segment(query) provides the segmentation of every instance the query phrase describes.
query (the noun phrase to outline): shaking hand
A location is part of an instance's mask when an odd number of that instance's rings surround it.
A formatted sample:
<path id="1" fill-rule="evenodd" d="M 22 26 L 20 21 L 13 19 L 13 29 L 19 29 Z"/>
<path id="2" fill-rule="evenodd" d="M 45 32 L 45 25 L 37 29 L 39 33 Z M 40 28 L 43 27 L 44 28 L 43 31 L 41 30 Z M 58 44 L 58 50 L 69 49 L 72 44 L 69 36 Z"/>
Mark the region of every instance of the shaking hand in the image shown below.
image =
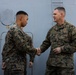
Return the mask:
<path id="1" fill-rule="evenodd" d="M 37 50 L 37 54 L 39 57 L 41 53 L 41 49 L 40 48 L 36 48 Z"/>

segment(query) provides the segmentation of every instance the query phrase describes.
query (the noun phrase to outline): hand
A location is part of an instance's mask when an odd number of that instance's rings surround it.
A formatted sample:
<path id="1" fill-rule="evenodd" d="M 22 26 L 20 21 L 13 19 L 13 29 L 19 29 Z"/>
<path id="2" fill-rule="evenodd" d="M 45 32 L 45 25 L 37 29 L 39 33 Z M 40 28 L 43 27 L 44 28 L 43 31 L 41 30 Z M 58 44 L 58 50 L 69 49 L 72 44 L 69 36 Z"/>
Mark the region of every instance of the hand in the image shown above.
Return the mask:
<path id="1" fill-rule="evenodd" d="M 33 62 L 30 61 L 29 64 L 29 68 L 32 68 L 33 66 Z"/>
<path id="2" fill-rule="evenodd" d="M 41 49 L 40 48 L 36 48 L 37 50 L 37 54 L 39 57 L 41 53 Z"/>
<path id="3" fill-rule="evenodd" d="M 52 50 L 57 54 L 61 53 L 61 47 L 58 47 L 56 48 Z"/>
<path id="4" fill-rule="evenodd" d="M 2 70 L 5 70 L 6 66 L 5 62 L 2 62 Z"/>

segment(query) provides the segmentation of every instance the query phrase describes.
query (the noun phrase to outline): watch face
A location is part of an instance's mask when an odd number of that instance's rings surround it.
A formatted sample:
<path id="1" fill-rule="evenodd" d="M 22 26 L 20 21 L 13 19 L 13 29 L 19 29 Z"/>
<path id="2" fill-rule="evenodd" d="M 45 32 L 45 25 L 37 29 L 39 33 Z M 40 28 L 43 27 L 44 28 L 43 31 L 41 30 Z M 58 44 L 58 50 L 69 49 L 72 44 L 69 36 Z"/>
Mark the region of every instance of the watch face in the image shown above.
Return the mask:
<path id="1" fill-rule="evenodd" d="M 15 19 L 15 15 L 13 11 L 14 10 L 8 9 L 5 10 L 0 13 L 0 20 L 1 24 L 5 26 L 12 25 L 14 23 Z"/>

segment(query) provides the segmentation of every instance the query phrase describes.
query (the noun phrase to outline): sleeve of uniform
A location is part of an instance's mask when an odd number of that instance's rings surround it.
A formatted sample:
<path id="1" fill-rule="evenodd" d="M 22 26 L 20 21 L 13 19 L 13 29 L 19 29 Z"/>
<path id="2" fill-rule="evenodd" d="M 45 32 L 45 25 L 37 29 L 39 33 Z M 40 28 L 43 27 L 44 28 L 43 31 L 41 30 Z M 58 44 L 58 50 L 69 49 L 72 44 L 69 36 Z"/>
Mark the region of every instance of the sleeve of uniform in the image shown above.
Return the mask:
<path id="1" fill-rule="evenodd" d="M 49 30 L 45 39 L 42 43 L 40 47 L 41 51 L 42 52 L 46 51 L 50 46 L 51 45 L 50 38 L 50 30 Z"/>
<path id="2" fill-rule="evenodd" d="M 5 43 L 3 48 L 2 55 L 2 62 L 5 62 L 6 58 L 6 51 L 5 47 L 6 49 L 6 45 Z"/>
<path id="3" fill-rule="evenodd" d="M 70 41 L 69 43 L 64 45 L 64 46 L 61 47 L 62 52 L 67 53 L 72 53 L 76 52 L 76 27 L 72 26 L 71 28 L 71 32 L 70 30 L 69 33 L 71 36 L 71 38 L 70 36 L 67 38 L 70 38 Z"/>
<path id="4" fill-rule="evenodd" d="M 30 61 L 33 62 L 34 62 L 35 54 L 36 53 L 31 53 L 29 54 L 30 56 Z"/>
<path id="5" fill-rule="evenodd" d="M 13 37 L 13 38 L 15 42 L 16 47 L 18 50 L 18 51 L 26 53 L 30 54 L 28 53 L 35 53 L 36 55 L 36 50 L 32 45 L 32 48 L 29 44 L 28 46 L 28 43 L 25 37 L 23 37 L 23 33 L 19 30 L 14 30 L 13 34 L 14 32 Z"/>
<path id="6" fill-rule="evenodd" d="M 10 30 L 9 30 L 6 35 L 5 37 L 5 41 L 2 52 L 2 60 L 4 63 L 7 58 L 7 53 L 9 48 L 8 47 L 8 43 L 12 42 L 10 41 L 11 37 Z"/>
<path id="7" fill-rule="evenodd" d="M 36 53 L 29 53 L 31 63 L 32 62 L 34 62 L 35 54 Z M 31 37 L 30 37 L 29 41 L 29 45 L 32 47 L 33 47 L 33 43 Z"/>

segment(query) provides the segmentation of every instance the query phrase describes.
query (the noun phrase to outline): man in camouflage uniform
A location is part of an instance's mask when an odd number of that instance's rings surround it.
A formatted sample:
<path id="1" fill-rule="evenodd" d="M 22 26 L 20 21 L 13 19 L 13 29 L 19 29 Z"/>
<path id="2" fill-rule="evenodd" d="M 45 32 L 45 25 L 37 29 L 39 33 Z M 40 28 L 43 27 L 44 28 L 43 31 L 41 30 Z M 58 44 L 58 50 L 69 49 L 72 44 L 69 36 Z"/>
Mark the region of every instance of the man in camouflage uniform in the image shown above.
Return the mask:
<path id="1" fill-rule="evenodd" d="M 16 21 L 15 25 L 12 26 L 7 33 L 5 40 L 5 42 L 2 53 L 2 62 L 3 60 L 2 64 L 2 68 L 4 71 L 4 75 L 26 75 L 26 64 L 27 66 L 26 61 L 27 63 L 26 58 L 26 53 L 30 55 L 30 60 L 31 66 L 33 61 L 34 55 L 35 55 L 37 50 L 33 47 L 32 42 L 32 41 L 31 37 L 26 34 L 23 30 L 23 27 L 25 27 L 27 23 L 28 19 L 28 14 L 26 12 L 22 11 L 18 11 L 16 14 Z"/>
<path id="2" fill-rule="evenodd" d="M 46 70 L 46 71 L 45 75 L 74 75 L 74 68 L 73 57 L 73 53 L 76 52 L 76 30 L 75 26 L 74 26 L 71 24 L 65 21 L 64 16 L 65 18 L 65 8 L 63 7 L 58 7 L 54 9 L 53 16 L 54 20 L 56 23 L 56 25 L 51 28 L 48 32 L 46 38 L 43 42 L 39 49 L 37 50 L 41 50 L 40 51 L 38 54 L 45 52 L 51 45 L 51 49 L 46 65 L 47 65 Z"/>

